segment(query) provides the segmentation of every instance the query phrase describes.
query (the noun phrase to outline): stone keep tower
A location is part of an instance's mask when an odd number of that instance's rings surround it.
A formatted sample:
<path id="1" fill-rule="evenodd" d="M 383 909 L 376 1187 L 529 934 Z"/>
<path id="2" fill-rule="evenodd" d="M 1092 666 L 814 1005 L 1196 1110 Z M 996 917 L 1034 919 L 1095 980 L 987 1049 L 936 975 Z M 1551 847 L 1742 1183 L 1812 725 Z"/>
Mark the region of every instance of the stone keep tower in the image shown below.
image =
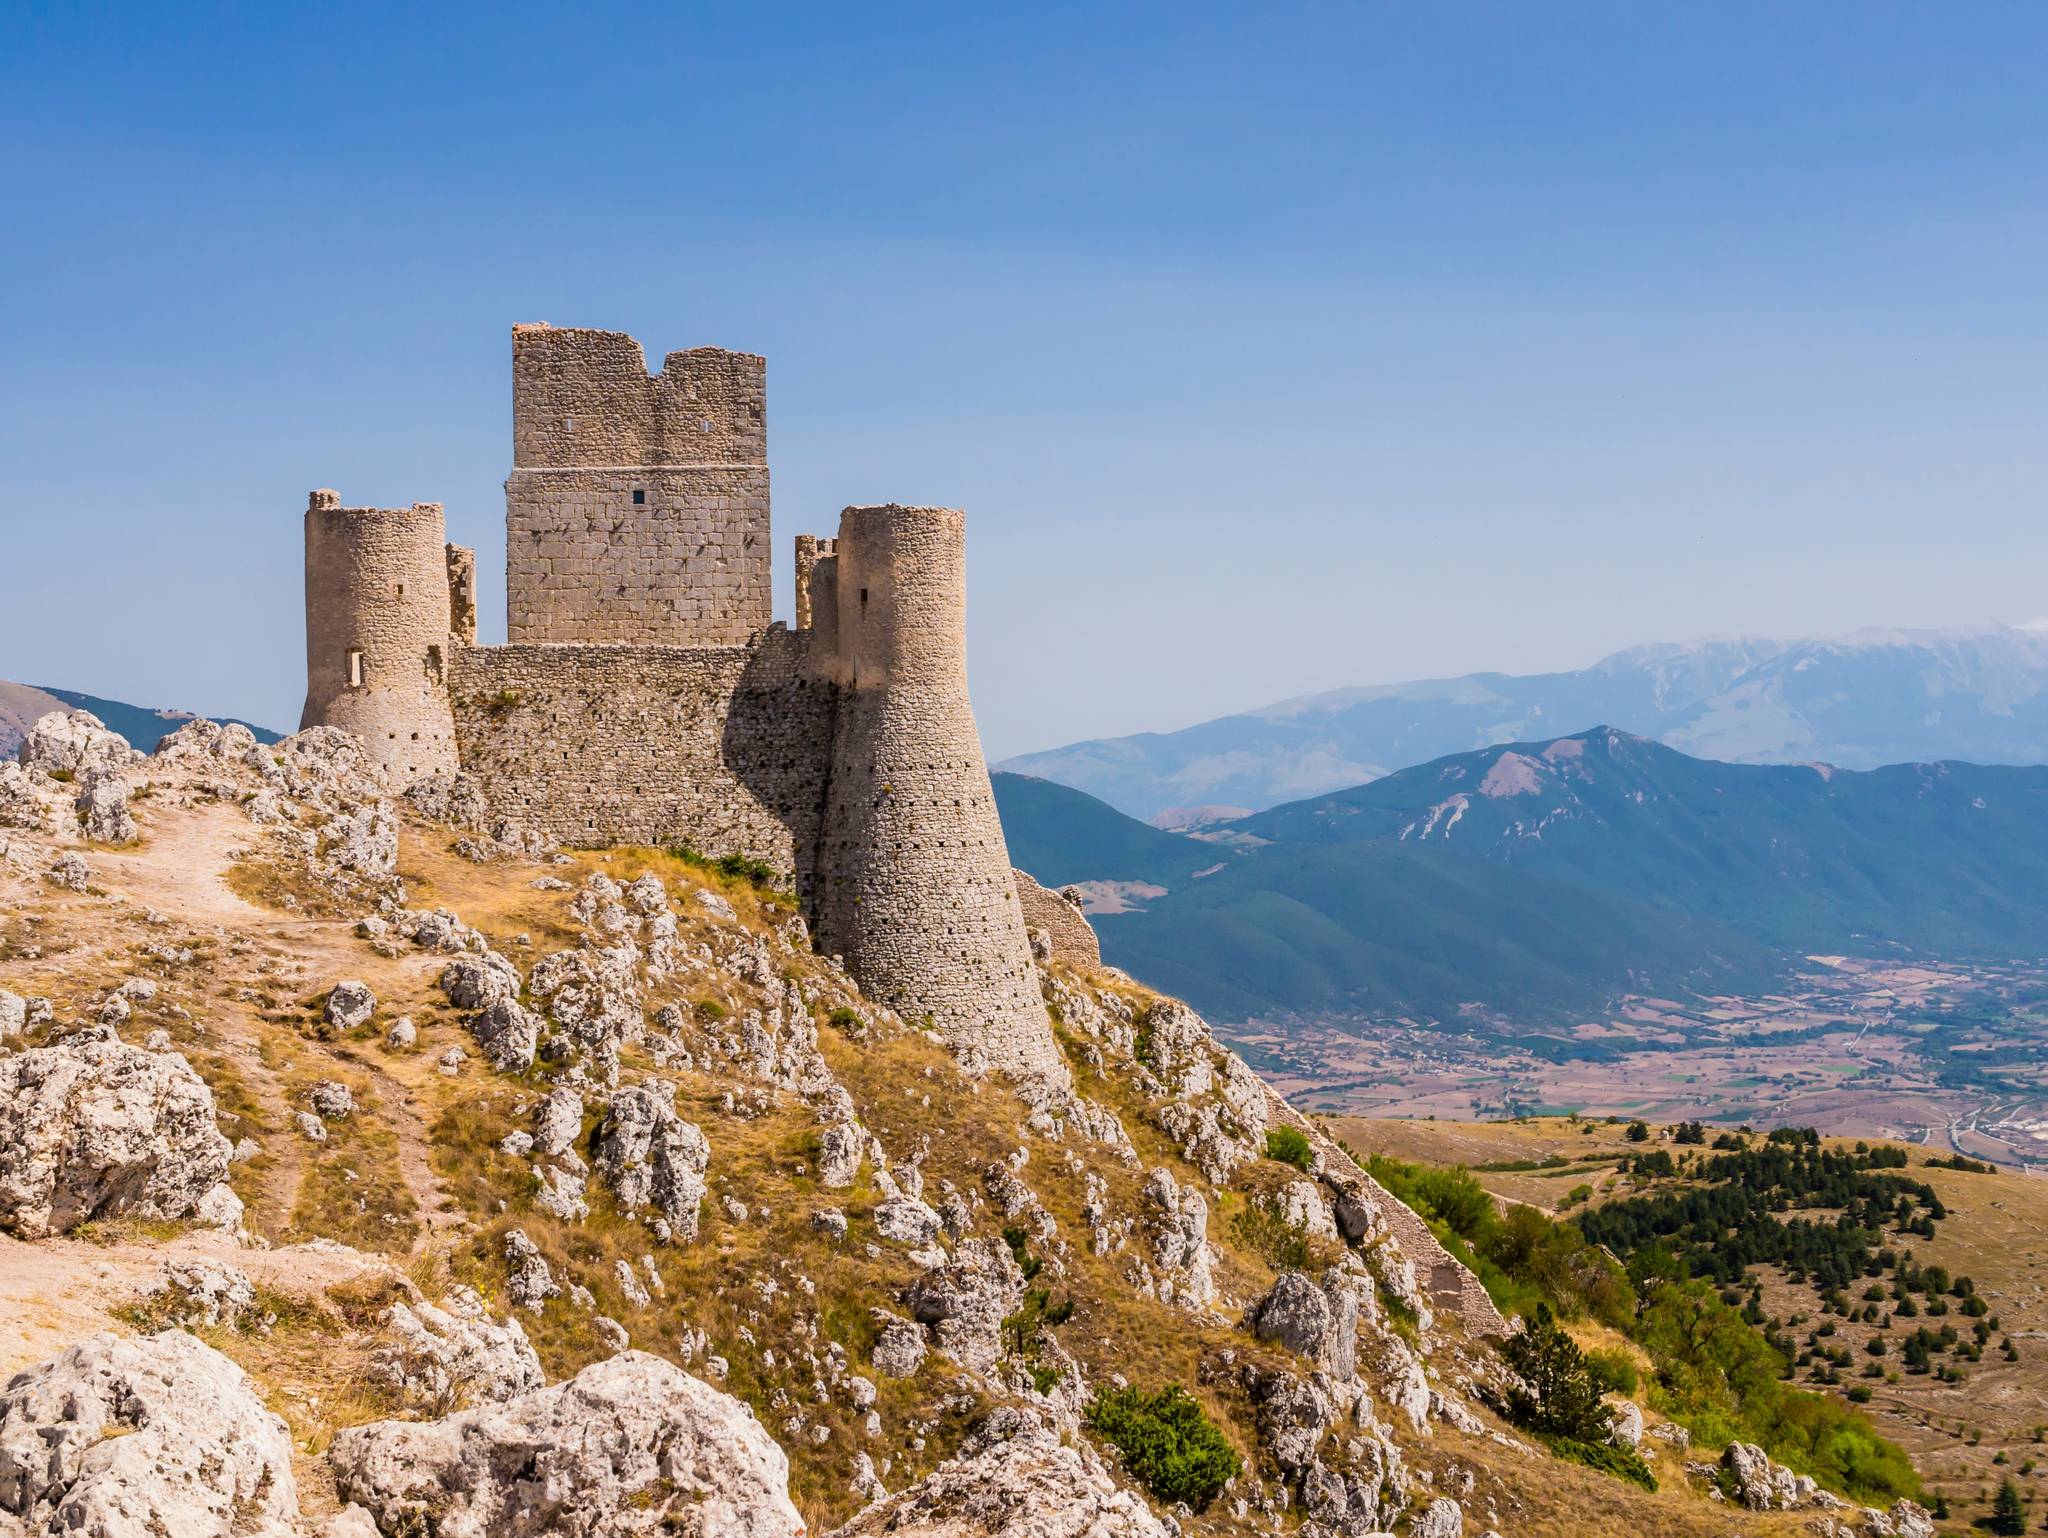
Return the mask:
<path id="1" fill-rule="evenodd" d="M 1050 1033 L 968 694 L 965 660 L 964 514 L 950 509 L 887 505 L 847 508 L 830 551 L 807 550 L 812 630 L 821 641 L 837 634 L 819 659 L 838 686 L 839 700 L 815 896 L 819 949 L 841 954 L 866 991 L 911 1019 L 927 1016 L 954 1048 L 1025 1078 L 1065 1079 Z"/>
<path id="2" fill-rule="evenodd" d="M 400 509 L 344 508 L 334 490 L 312 491 L 305 517 L 305 595 L 308 689 L 300 726 L 328 725 L 350 730 L 362 740 L 374 766 L 396 787 L 423 775 L 456 771 L 457 755 L 453 714 L 446 679 L 452 643 L 450 574 L 469 552 L 446 544 L 443 508 L 435 502 Z"/>
<path id="3" fill-rule="evenodd" d="M 741 645 L 770 622 L 769 473 L 765 435 L 765 359 L 711 347 L 668 354 L 659 375 L 649 376 L 640 344 L 624 333 L 523 324 L 514 329 L 514 467 L 506 484 L 508 621 L 510 642 L 585 642 L 648 645 Z"/>

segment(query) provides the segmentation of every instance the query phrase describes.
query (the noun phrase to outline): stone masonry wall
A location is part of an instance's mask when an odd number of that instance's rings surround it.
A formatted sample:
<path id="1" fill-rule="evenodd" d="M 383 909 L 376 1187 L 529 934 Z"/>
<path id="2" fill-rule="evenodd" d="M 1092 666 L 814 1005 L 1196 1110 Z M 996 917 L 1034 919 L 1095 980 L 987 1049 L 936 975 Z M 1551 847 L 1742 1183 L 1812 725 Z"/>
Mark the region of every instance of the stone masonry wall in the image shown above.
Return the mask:
<path id="1" fill-rule="evenodd" d="M 708 855 L 743 854 L 794 876 L 801 891 L 809 892 L 832 737 L 834 689 L 807 668 L 805 638 L 774 625 L 743 647 L 510 646 L 459 650 L 450 684 L 462 767 L 478 778 L 496 813 L 572 846 L 686 843 Z"/>
<path id="2" fill-rule="evenodd" d="M 453 646 L 445 523 L 441 504 L 421 503 L 404 509 L 345 508 L 331 489 L 312 492 L 304 521 L 305 599 L 308 689 L 300 725 L 332 725 L 356 733 L 383 775 L 399 787 L 419 775 L 454 771 L 457 746 L 445 680 Z"/>
<path id="3" fill-rule="evenodd" d="M 1065 1084 L 1066 1077 L 1039 992 L 1007 853 L 967 693 L 964 644 L 964 517 L 951 509 L 884 507 L 846 509 L 836 544 L 839 709 L 814 918 L 821 951 L 841 953 L 865 991 L 911 1018 L 927 1017 L 966 1061 L 1004 1070 L 1028 1084 Z"/>
<path id="4" fill-rule="evenodd" d="M 681 646 L 741 645 L 768 624 L 771 611 L 769 491 L 765 429 L 765 360 L 714 348 L 670 353 L 658 374 L 649 376 L 640 344 L 622 333 L 523 325 L 514 330 L 514 467 L 506 484 L 508 633 L 512 642 L 589 642 Z"/>

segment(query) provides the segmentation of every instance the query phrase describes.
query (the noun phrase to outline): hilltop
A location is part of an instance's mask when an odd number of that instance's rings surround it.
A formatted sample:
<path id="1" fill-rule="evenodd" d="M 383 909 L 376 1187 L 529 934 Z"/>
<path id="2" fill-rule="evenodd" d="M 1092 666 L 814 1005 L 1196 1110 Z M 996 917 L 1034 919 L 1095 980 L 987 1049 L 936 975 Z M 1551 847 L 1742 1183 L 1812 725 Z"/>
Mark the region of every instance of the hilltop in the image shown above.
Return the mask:
<path id="1" fill-rule="evenodd" d="M 198 716 L 186 711 L 138 706 L 66 689 L 18 684 L 0 680 L 0 758 L 16 755 L 35 722 L 48 713 L 84 709 L 143 753 L 152 751 L 159 740 Z M 279 740 L 279 734 L 231 717 L 206 718 L 221 724 L 246 725 L 259 742 L 270 743 Z"/>
<path id="2" fill-rule="evenodd" d="M 1725 1513 L 1670 1440 L 1640 1442 L 1657 1489 L 1552 1455 L 1500 1412 L 1502 1315 L 1415 1216 L 1212 1039 L 1198 1015 L 1112 971 L 1080 971 L 1042 952 L 1034 973 L 1066 1084 L 1004 1080 L 860 993 L 758 866 L 645 847 L 583 852 L 501 842 L 461 820 L 455 786 L 430 779 L 389 800 L 348 735 L 322 727 L 266 748 L 238 729 L 189 724 L 152 758 L 78 715 L 48 722 L 0 777 L 0 1134 L 0 1367 L 17 1375 L 0 1405 L 0 1438 L 62 1423 L 105 1451 L 19 1497 L 35 1512 L 198 1503 L 246 1533 L 681 1532 L 873 1532 L 1140 1535 L 1316 1531 L 1560 1535 L 1617 1517 L 1652 1535 L 1725 1532 Z M 1171 1475 L 1140 1452 L 1168 1424 L 1195 1461 Z M 606 1457 L 586 1459 L 569 1427 L 592 1414 L 614 1428 Z M 549 1462 L 547 1491 L 514 1479 L 523 1437 Z M 1805 1515 L 1760 1511 L 1749 1532 L 1798 1532 Z M 132 1385 L 129 1409 L 98 1397 L 109 1372 Z"/>
<path id="3" fill-rule="evenodd" d="M 1358 784 L 1424 761 L 1605 722 L 1702 758 L 1745 763 L 1825 762 L 1852 770 L 1939 758 L 2005 765 L 2048 763 L 2048 628 L 1992 625 L 1950 630 L 1870 630 L 1839 638 L 1784 641 L 1744 638 L 1633 647 L 1577 671 L 1529 675 L 1493 673 L 1324 692 L 1168 732 L 1089 741 L 1009 758 L 999 768 L 1070 784 L 1141 820 L 1169 819 L 1175 809 L 1225 805 L 1257 810 Z"/>

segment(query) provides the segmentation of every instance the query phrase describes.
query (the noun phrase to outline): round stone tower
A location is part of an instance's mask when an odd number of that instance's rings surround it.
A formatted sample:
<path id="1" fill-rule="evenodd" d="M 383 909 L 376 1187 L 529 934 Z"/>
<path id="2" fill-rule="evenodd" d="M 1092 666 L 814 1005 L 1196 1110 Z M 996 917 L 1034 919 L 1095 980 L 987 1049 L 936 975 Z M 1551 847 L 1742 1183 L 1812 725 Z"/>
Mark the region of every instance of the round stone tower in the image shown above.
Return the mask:
<path id="1" fill-rule="evenodd" d="M 336 491 L 312 491 L 305 517 L 305 596 L 308 690 L 300 726 L 332 725 L 361 737 L 373 763 L 395 789 L 422 775 L 454 772 L 457 766 L 452 708 L 446 683 L 451 638 L 450 569 L 442 505 L 423 502 L 404 509 L 344 508 Z"/>
<path id="2" fill-rule="evenodd" d="M 830 661 L 840 700 L 815 904 L 820 950 L 842 955 L 865 991 L 911 1020 L 927 1018 L 963 1059 L 1039 1084 L 1067 1082 L 1038 986 L 1005 843 L 969 700 L 965 660 L 965 517 L 958 510 L 887 505 L 845 509 L 835 549 L 837 642 Z"/>

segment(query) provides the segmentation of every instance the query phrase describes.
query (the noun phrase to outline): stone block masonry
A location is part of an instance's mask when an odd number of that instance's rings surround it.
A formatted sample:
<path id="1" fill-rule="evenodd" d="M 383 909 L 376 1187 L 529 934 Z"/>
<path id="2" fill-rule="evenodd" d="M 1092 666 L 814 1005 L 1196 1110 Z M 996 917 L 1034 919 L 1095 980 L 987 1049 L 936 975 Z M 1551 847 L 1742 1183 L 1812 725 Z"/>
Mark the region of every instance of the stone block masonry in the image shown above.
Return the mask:
<path id="1" fill-rule="evenodd" d="M 1046 931 L 1055 958 L 1085 970 L 1099 969 L 1102 963 L 1099 939 L 1079 904 L 1062 893 L 1049 890 L 1024 871 L 1015 869 L 1013 876 L 1026 926 Z"/>
<path id="2" fill-rule="evenodd" d="M 514 468 L 506 484 L 508 629 L 510 641 L 737 646 L 768 624 L 771 610 L 769 473 L 766 460 L 764 359 L 713 348 L 669 354 L 659 375 L 649 376 L 640 344 L 620 333 L 523 325 L 514 331 Z"/>
<path id="3" fill-rule="evenodd" d="M 738 853 L 788 875 L 799 892 L 810 888 L 834 724 L 835 688 L 808 667 L 805 639 L 775 625 L 740 647 L 504 646 L 459 651 L 450 685 L 461 767 L 478 780 L 496 814 L 570 846 L 686 844 L 710 855 Z"/>

